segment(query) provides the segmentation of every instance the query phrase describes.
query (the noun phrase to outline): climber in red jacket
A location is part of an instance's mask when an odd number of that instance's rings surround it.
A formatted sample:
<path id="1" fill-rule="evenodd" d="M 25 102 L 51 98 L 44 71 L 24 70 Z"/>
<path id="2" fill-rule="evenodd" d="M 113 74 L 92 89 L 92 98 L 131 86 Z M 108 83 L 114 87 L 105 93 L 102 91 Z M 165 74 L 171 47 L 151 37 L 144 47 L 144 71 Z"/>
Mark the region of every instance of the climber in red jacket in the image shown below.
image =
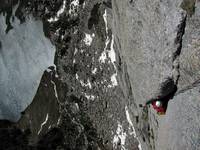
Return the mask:
<path id="1" fill-rule="evenodd" d="M 173 97 L 175 94 L 177 90 L 177 87 L 173 80 L 174 79 L 168 78 L 161 84 L 161 86 L 159 90 L 158 88 L 159 94 L 157 96 L 153 97 L 150 99 L 146 101 L 146 106 L 150 104 L 152 105 L 155 110 L 156 110 L 159 115 L 161 115 L 165 114 L 167 109 L 168 103 L 170 99 L 173 99 Z"/>
<path id="2" fill-rule="evenodd" d="M 157 112 L 157 114 L 162 115 L 164 115 L 166 111 L 167 107 L 167 104 L 161 101 L 157 100 L 158 101 L 154 101 L 151 103 L 153 107 Z M 167 101 L 167 103 L 168 103 L 168 102 Z"/>
<path id="3" fill-rule="evenodd" d="M 171 99 L 171 96 L 161 97 L 158 96 L 157 98 L 153 99 L 150 100 L 146 102 L 146 106 L 147 105 L 151 104 L 155 110 L 156 110 L 157 114 L 162 115 L 164 115 L 166 112 L 169 100 Z"/>

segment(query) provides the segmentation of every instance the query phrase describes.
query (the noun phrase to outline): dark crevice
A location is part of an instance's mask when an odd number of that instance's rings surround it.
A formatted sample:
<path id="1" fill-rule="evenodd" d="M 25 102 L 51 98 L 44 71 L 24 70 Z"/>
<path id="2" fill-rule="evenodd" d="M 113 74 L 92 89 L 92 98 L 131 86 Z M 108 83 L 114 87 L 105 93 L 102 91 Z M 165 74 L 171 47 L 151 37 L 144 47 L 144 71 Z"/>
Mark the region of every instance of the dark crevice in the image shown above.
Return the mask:
<path id="1" fill-rule="evenodd" d="M 172 99 L 177 90 L 177 86 L 174 82 L 173 79 L 169 78 L 163 83 L 162 82 L 161 89 L 161 96 L 158 98 L 163 99 Z"/>
<path id="2" fill-rule="evenodd" d="M 153 99 L 149 99 L 146 103 L 147 104 L 149 104 L 153 102 L 154 101 L 159 101 L 166 102 L 166 105 L 171 98 L 172 100 L 177 90 L 177 86 L 172 78 L 169 78 L 165 80 L 166 81 L 162 83 L 161 86 L 159 93 L 159 95 L 156 95 L 158 96 L 151 98 Z"/>
<path id="3" fill-rule="evenodd" d="M 185 32 L 186 22 L 187 16 L 187 15 L 183 17 L 185 18 L 183 18 L 178 26 L 178 30 L 177 35 L 175 41 L 174 41 L 177 46 L 177 50 L 173 53 L 173 61 L 180 55 L 182 47 L 182 38 Z"/>
<path id="4" fill-rule="evenodd" d="M 174 81 L 177 87 L 178 84 L 178 81 L 180 77 L 179 66 L 179 60 L 176 59 L 180 56 L 182 48 L 183 37 L 185 33 L 186 24 L 187 16 L 188 15 L 184 15 L 179 25 L 178 24 L 178 29 L 176 38 L 174 42 L 177 47 L 177 49 L 173 54 L 173 68 L 171 69 L 175 69 L 177 71 L 177 75 L 173 77 L 174 79 Z"/>
<path id="5" fill-rule="evenodd" d="M 127 66 L 125 62 L 124 64 L 124 69 L 125 75 L 124 76 L 126 85 L 128 90 L 127 91 L 128 98 L 133 97 L 132 89 L 129 75 L 127 70 Z"/>
<path id="6" fill-rule="evenodd" d="M 13 29 L 13 27 L 10 21 L 11 21 L 13 8 L 18 2 L 18 0 L 12 0 L 8 1 L 1 1 L 0 8 L 0 14 L 3 13 L 3 15 L 6 15 L 6 21 L 5 19 L 7 27 L 5 31 L 7 35 L 7 33 L 12 29 Z"/>
<path id="7" fill-rule="evenodd" d="M 101 4 L 100 3 L 96 3 L 98 4 L 95 4 L 91 12 L 90 17 L 88 21 L 88 29 L 91 30 L 93 26 L 97 25 L 99 21 L 100 12 L 99 14 L 99 8 Z"/>
<path id="8" fill-rule="evenodd" d="M 38 143 L 37 148 L 37 150 L 50 150 L 57 149 L 57 147 L 62 145 L 63 147 L 64 143 L 64 134 L 61 129 L 57 128 L 53 128 L 43 136 L 41 138 Z"/>
<path id="9" fill-rule="evenodd" d="M 86 0 L 79 0 L 79 5 L 82 5 L 85 1 Z"/>
<path id="10" fill-rule="evenodd" d="M 180 55 L 181 54 L 182 46 L 183 36 L 185 32 L 186 23 L 187 15 L 183 15 L 180 23 L 177 28 L 177 35 L 174 42 L 176 49 L 176 50 L 173 54 L 173 68 L 171 69 L 175 69 L 178 73 L 177 75 L 172 77 L 173 78 L 168 78 L 162 83 L 161 84 L 161 88 L 159 90 L 159 94 L 154 97 L 146 102 L 146 104 L 150 104 L 154 101 L 162 101 L 163 103 L 163 107 L 167 110 L 168 103 L 170 99 L 174 99 L 172 98 L 176 95 L 178 82 L 180 76 L 179 69 L 179 60 L 177 59 Z"/>

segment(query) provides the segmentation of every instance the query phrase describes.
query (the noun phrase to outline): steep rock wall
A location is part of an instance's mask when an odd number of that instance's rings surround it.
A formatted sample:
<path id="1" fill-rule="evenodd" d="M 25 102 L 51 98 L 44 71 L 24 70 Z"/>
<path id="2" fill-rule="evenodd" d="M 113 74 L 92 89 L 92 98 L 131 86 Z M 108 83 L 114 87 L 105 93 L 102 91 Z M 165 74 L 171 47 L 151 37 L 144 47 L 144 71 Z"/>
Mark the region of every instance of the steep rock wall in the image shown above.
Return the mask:
<path id="1" fill-rule="evenodd" d="M 137 132 L 143 149 L 189 149 L 198 149 L 199 145 L 198 144 L 199 135 L 196 133 L 199 129 L 199 125 L 194 122 L 199 122 L 198 112 L 198 97 L 199 93 L 197 92 L 199 80 L 199 55 L 198 57 L 199 50 L 197 42 L 199 39 L 199 2 L 183 0 L 152 1 L 146 0 L 142 1 L 136 0 L 123 1 L 117 0 L 113 0 L 113 10 L 114 20 L 113 29 L 118 42 L 118 49 L 127 67 L 130 85 L 132 90 L 131 100 L 135 107 L 131 108 L 138 110 L 133 112 L 133 116 L 137 117 L 139 114 L 139 122 L 134 124 L 138 128 Z M 172 79 L 177 89 L 174 97 L 169 103 L 168 109 L 165 116 L 158 116 L 150 106 L 147 109 L 146 107 L 140 108 L 139 104 L 144 105 L 147 100 L 161 96 L 165 96 L 171 87 L 163 87 L 164 83 L 167 79 Z M 193 121 L 188 125 L 186 120 Z M 192 113 L 188 113 L 189 108 Z M 165 90 L 160 91 L 161 87 Z"/>
<path id="2" fill-rule="evenodd" d="M 0 131 L 9 136 L 2 136 L 2 141 L 10 141 L 6 145 L 1 142 L 1 146 L 5 149 L 12 147 L 16 137 L 21 136 L 19 146 L 22 150 L 28 148 L 53 150 L 58 149 L 99 149 L 108 150 L 112 149 L 133 150 L 142 149 L 146 150 L 153 149 L 163 150 L 168 149 L 198 149 L 199 129 L 199 102 L 198 98 L 199 70 L 199 1 L 190 0 L 169 0 L 165 1 L 135 0 L 103 0 L 64 0 L 54 1 L 48 0 L 40 1 L 36 0 L 22 1 L 5 1 L 5 9 L 0 10 L 7 14 L 4 18 L 7 26 L 2 27 L 2 39 L 6 38 L 10 33 L 15 32 L 18 27 L 12 29 L 15 24 L 11 21 L 12 7 L 7 7 L 8 2 L 18 3 L 15 15 L 20 21 L 19 28 L 32 21 L 38 23 L 37 28 L 43 25 L 44 33 L 56 47 L 55 63 L 56 67 L 49 67 L 44 73 L 36 94 L 31 104 L 22 112 L 22 116 L 16 124 L 2 121 L 4 125 L 0 125 Z M 170 102 L 165 116 L 158 116 L 151 106 L 141 107 L 148 100 L 159 96 L 164 97 L 172 92 L 176 92 L 173 98 Z M 0 42 L 0 48 L 5 51 L 5 42 Z M 34 30 L 43 32 L 41 28 L 35 29 Z M 24 36 L 25 30 L 19 37 Z M 17 43 L 10 43 L 11 47 Z M 23 62 L 19 68 L 27 63 Z M 13 88 L 18 87 L 13 83 Z M 30 43 L 26 40 L 25 45 Z M 32 51 L 34 46 L 30 45 Z M 16 76 L 12 71 L 11 75 Z M 15 129 L 10 129 L 14 125 Z M 31 13 L 32 18 L 28 17 Z M 35 20 L 36 18 L 42 22 Z"/>
<path id="3" fill-rule="evenodd" d="M 51 67 L 44 73 L 36 94 L 31 104 L 22 112 L 22 116 L 15 126 L 23 131 L 30 131 L 26 145 L 27 147 L 31 146 L 36 147 L 46 148 L 54 150 L 57 148 L 70 149 L 125 149 L 138 149 L 138 142 L 135 136 L 135 131 L 131 120 L 129 104 L 127 100 L 128 92 L 121 90 L 121 84 L 125 89 L 127 85 L 119 80 L 119 76 L 123 76 L 122 71 L 126 69 L 121 66 L 121 61 L 118 50 L 116 52 L 116 39 L 112 31 L 112 22 L 113 18 L 111 1 L 89 0 L 85 1 L 73 0 L 69 1 L 65 0 L 55 1 L 48 0 L 42 1 L 32 0 L 24 2 L 23 0 L 19 2 L 17 10 L 23 25 L 26 18 L 27 14 L 31 14 L 36 18 L 43 21 L 44 33 L 54 44 L 56 48 L 55 63 L 56 67 Z M 62 132 L 58 145 L 56 142 L 58 133 L 59 136 Z"/>

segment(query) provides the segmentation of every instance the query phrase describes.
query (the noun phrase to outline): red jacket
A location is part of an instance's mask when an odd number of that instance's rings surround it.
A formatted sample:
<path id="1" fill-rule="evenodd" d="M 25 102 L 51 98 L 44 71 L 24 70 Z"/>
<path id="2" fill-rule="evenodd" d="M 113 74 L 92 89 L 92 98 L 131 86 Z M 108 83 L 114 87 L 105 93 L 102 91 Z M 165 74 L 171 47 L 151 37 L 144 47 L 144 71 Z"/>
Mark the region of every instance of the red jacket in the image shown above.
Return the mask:
<path id="1" fill-rule="evenodd" d="M 157 112 L 159 114 L 165 114 L 166 110 L 166 109 L 163 105 L 159 107 L 156 106 L 156 101 L 154 101 L 151 103 L 153 107 Z"/>

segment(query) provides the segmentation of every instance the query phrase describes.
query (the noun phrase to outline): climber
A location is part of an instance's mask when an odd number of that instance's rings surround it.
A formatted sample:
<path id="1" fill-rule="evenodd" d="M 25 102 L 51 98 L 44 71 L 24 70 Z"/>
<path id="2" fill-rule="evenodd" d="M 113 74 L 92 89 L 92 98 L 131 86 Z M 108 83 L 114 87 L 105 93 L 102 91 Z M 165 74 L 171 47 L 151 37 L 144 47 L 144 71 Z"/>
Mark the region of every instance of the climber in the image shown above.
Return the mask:
<path id="1" fill-rule="evenodd" d="M 164 115 L 166 112 L 169 100 L 171 99 L 171 96 L 169 95 L 165 97 L 159 97 L 161 96 L 156 97 L 158 98 L 152 99 L 146 102 L 146 106 L 150 104 L 154 107 L 153 108 L 157 111 L 157 114 L 162 115 Z"/>
<path id="2" fill-rule="evenodd" d="M 152 105 L 154 110 L 156 110 L 157 114 L 160 115 L 164 115 L 166 113 L 168 102 L 170 99 L 152 99 L 148 101 L 147 101 L 145 105 L 139 104 L 139 107 L 143 107 L 142 108 L 146 107 L 151 104 Z"/>
<path id="3" fill-rule="evenodd" d="M 157 91 L 158 91 L 156 95 L 150 99 L 149 98 L 146 102 L 146 106 L 150 104 L 152 105 L 155 110 L 156 110 L 159 115 L 161 115 L 165 114 L 167 109 L 168 103 L 170 99 L 173 99 L 173 97 L 177 90 L 177 87 L 173 80 L 174 79 L 169 78 L 166 78 L 166 80 L 160 84 L 160 86 Z"/>
<path id="4" fill-rule="evenodd" d="M 162 115 L 164 115 L 166 111 L 167 107 L 167 103 L 169 102 L 165 103 L 161 101 L 157 100 L 158 101 L 154 101 L 151 103 L 153 107 L 157 112 L 157 114 Z"/>

